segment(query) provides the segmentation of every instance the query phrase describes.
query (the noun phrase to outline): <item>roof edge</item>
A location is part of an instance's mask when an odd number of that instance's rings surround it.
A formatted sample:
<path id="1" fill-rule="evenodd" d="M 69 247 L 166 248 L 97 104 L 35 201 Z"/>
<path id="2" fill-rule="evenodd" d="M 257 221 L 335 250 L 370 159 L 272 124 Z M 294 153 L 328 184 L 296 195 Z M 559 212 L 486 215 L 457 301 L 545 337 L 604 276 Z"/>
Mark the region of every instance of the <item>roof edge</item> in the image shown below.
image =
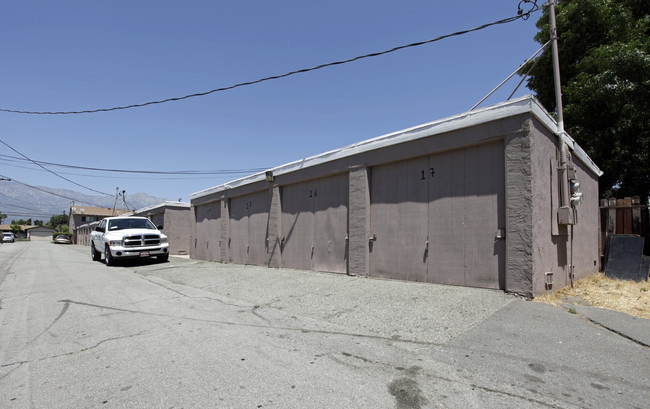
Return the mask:
<path id="1" fill-rule="evenodd" d="M 154 210 L 159 208 L 168 207 L 173 207 L 190 208 L 191 204 L 187 202 L 171 201 L 165 201 L 160 203 L 148 206 L 135 210 L 131 213 L 139 213 Z"/>
<path id="2" fill-rule="evenodd" d="M 603 173 L 585 152 L 566 132 L 561 135 L 556 121 L 533 95 L 528 95 L 508 101 L 503 102 L 480 109 L 466 112 L 456 115 L 402 130 L 386 134 L 313 156 L 305 158 L 269 169 L 276 176 L 289 173 L 360 153 L 440 134 L 482 124 L 525 113 L 530 113 L 549 129 L 554 134 L 566 142 L 569 147 L 582 162 L 595 174 L 599 176 Z M 190 200 L 198 199 L 207 196 L 245 185 L 266 180 L 266 171 L 257 173 L 197 192 L 190 194 Z"/>

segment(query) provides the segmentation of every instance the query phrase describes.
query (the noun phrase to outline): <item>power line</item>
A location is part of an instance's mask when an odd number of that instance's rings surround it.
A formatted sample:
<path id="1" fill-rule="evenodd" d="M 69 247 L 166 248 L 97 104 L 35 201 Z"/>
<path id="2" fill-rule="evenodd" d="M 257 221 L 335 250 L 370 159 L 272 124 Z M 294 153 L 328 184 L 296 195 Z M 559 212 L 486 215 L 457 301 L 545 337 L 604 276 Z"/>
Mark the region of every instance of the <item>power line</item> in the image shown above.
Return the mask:
<path id="1" fill-rule="evenodd" d="M 15 205 L 9 204 L 1 204 L 0 202 L 0 206 L 5 207 L 14 207 L 27 210 L 34 211 L 39 211 L 41 210 L 26 207 L 22 206 Z"/>
<path id="2" fill-rule="evenodd" d="M 26 159 L 35 164 L 41 168 L 56 176 L 73 184 L 88 190 L 108 196 L 112 196 L 112 195 L 90 188 L 73 181 L 63 176 L 62 176 L 51 170 L 32 160 L 28 157 L 17 150 L 0 139 L 0 143 L 4 144 L 6 146 Z"/>
<path id="3" fill-rule="evenodd" d="M 42 210 L 21 206 L 9 203 L 0 203 L 0 207 L 15 207 L 32 211 L 40 211 Z M 37 206 L 41 204 L 29 202 L 9 196 L 5 194 L 1 193 L 0 192 L 0 196 L 3 196 L 13 201 L 16 201 L 30 205 Z"/>
<path id="4" fill-rule="evenodd" d="M 225 174 L 210 174 L 207 176 L 192 176 L 193 174 L 171 174 L 178 177 L 165 177 L 165 175 L 145 177 L 136 177 L 130 176 L 128 180 L 153 180 L 157 181 L 178 180 L 214 180 L 218 177 L 227 175 L 231 177 L 235 175 L 240 175 L 244 176 L 250 174 L 257 173 L 267 169 L 265 168 L 255 171 L 244 171 Z M 113 176 L 104 175 L 96 175 L 68 172 L 59 172 L 60 174 L 77 176 L 91 178 L 111 179 L 120 180 L 124 180 L 124 176 L 117 175 Z M 36 169 L 31 167 L 5 163 L 5 166 L 10 166 L 16 168 L 25 169 L 43 172 L 43 169 Z M 200 173 L 195 175 L 201 175 Z"/>
<path id="5" fill-rule="evenodd" d="M 14 182 L 33 189 L 52 195 L 67 199 L 73 201 L 80 203 L 91 205 L 97 207 L 103 207 L 102 205 L 90 202 L 88 202 L 62 195 L 45 190 L 19 181 L 13 178 L 12 177 L 12 182 Z"/>
<path id="6" fill-rule="evenodd" d="M 166 99 L 115 107 L 75 111 L 28 111 L 8 109 L 0 109 L 1 112 L 42 115 L 59 115 L 78 114 L 95 113 L 129 109 L 142 107 L 187 99 L 225 91 L 269 81 L 318 70 L 329 67 L 350 63 L 364 59 L 383 55 L 409 48 L 416 47 L 436 42 L 441 40 L 482 30 L 489 27 L 509 23 L 521 19 L 527 20 L 532 13 L 537 11 L 541 8 L 537 4 L 537 0 L 520 0 L 518 7 L 518 15 L 489 23 L 477 27 L 440 36 L 432 39 L 399 46 L 386 50 L 367 54 L 343 60 L 323 64 L 307 68 L 299 69 L 282 74 L 263 78 L 247 82 L 240 83 L 203 92 L 191 94 L 179 97 L 174 97 Z M 521 10 L 522 3 L 530 7 L 528 11 Z"/>
<path id="7" fill-rule="evenodd" d="M 19 199 L 2 193 L 0 193 L 0 196 L 3 196 L 9 199 L 20 202 L 32 205 L 37 205 L 36 203 L 28 202 L 24 200 Z"/>
<path id="8" fill-rule="evenodd" d="M 24 212 L 26 213 L 16 212 L 4 212 L 7 216 L 20 217 L 49 217 L 52 215 L 50 214 L 40 212 L 30 213 Z"/>
<path id="9" fill-rule="evenodd" d="M 267 170 L 267 168 L 235 169 L 207 170 L 185 170 L 163 171 L 137 170 L 112 169 L 106 168 L 87 167 L 42 161 L 29 159 L 28 161 L 37 164 L 85 170 L 108 172 L 127 173 L 153 174 L 168 175 L 218 175 L 239 174 L 241 173 L 246 174 L 255 173 Z M 27 161 L 26 159 L 13 156 L 0 154 L 0 157 L 15 159 L 21 161 Z"/>

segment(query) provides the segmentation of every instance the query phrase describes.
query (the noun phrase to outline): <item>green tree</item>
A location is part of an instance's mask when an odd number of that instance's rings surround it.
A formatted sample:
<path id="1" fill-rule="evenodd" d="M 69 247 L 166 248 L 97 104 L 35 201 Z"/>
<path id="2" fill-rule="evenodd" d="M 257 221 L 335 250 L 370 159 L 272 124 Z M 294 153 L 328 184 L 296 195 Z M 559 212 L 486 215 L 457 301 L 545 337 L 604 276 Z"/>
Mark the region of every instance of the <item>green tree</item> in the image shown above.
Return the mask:
<path id="1" fill-rule="evenodd" d="M 7 216 L 7 215 L 1 212 L 0 213 L 0 223 L 1 225 L 5 218 L 6 220 Z"/>
<path id="2" fill-rule="evenodd" d="M 21 226 L 26 225 L 30 225 L 32 224 L 32 220 L 31 218 L 26 220 L 21 219 L 17 220 L 12 220 L 11 223 L 13 225 L 17 225 Z"/>
<path id="3" fill-rule="evenodd" d="M 41 220 L 34 220 L 34 225 L 39 226 L 43 226 L 44 224 L 45 223 Z"/>
<path id="4" fill-rule="evenodd" d="M 64 225 L 67 230 L 69 222 L 69 216 L 64 213 L 60 215 L 56 215 L 51 217 L 49 222 L 46 223 L 46 226 L 56 230 L 61 231 L 64 227 Z"/>
<path id="5" fill-rule="evenodd" d="M 13 220 L 12 221 L 10 227 L 15 236 L 19 234 L 18 233 L 22 231 L 22 225 L 24 224 L 20 224 Z M 21 221 L 23 220 L 18 220 Z"/>
<path id="6" fill-rule="evenodd" d="M 604 173 L 600 179 L 601 197 L 640 195 L 645 198 L 650 194 L 650 3 L 646 0 L 562 0 L 557 3 L 556 13 L 565 125 L 567 132 L 583 147 Z M 553 113 L 556 109 L 550 51 L 541 56 L 531 72 L 528 85 L 545 107 Z M 549 40 L 549 17 L 547 8 L 536 25 L 540 30 L 534 39 L 542 45 Z"/>

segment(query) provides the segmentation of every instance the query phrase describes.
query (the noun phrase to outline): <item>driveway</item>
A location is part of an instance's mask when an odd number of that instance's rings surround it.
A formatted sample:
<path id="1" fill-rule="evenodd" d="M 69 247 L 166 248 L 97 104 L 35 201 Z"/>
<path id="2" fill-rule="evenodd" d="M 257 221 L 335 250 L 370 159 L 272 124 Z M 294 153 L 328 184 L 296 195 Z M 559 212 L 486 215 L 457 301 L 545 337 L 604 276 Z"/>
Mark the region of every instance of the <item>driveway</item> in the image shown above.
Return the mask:
<path id="1" fill-rule="evenodd" d="M 140 408 L 305 408 L 353 407 L 358 408 L 560 408 L 647 407 L 650 359 L 650 350 L 640 343 L 561 308 L 530 302 L 498 291 L 351 277 L 342 275 L 221 264 L 173 257 L 169 262 L 137 261 L 114 267 L 91 261 L 87 247 L 54 245 L 47 243 L 19 243 L 0 247 L 0 407 L 21 408 L 119 407 Z M 648 330 L 648 319 L 632 324 L 639 335 Z"/>

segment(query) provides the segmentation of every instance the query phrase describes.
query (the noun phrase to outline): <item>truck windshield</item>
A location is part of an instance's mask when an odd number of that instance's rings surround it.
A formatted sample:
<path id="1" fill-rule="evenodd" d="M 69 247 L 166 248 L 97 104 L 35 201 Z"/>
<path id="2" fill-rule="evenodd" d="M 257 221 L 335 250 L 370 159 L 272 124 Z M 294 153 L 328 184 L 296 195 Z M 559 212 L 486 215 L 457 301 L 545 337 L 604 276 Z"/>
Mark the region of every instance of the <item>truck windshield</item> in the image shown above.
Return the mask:
<path id="1" fill-rule="evenodd" d="M 116 219 L 108 221 L 108 230 L 110 231 L 126 229 L 157 229 L 150 220 L 146 219 L 126 219 Z"/>

